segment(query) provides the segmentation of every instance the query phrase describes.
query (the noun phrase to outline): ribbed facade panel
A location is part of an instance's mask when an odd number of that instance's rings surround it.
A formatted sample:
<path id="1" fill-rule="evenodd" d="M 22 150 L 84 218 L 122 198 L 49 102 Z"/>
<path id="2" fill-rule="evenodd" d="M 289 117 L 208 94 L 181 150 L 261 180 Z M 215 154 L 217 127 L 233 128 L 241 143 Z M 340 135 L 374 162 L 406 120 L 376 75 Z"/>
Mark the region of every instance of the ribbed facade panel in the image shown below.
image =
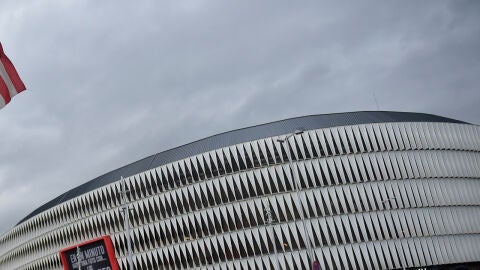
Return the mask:
<path id="1" fill-rule="evenodd" d="M 134 269 L 274 269 L 308 269 L 307 242 L 313 245 L 313 258 L 319 262 L 321 269 L 387 269 L 480 261 L 480 249 L 476 248 L 480 240 L 480 127 L 468 124 L 424 122 L 403 122 L 399 123 L 376 123 L 309 130 L 289 138 L 288 147 L 276 140 L 287 134 L 237 144 L 203 153 L 157 167 L 126 178 L 128 201 L 133 209 L 130 216 Z M 0 238 L 0 269 L 62 269 L 58 253 L 60 249 L 103 235 L 111 235 L 121 269 L 127 269 L 126 252 L 126 237 L 121 209 L 121 182 L 117 181 L 89 192 L 51 208 L 19 224 Z M 272 212 L 273 223 L 269 225 L 265 214 L 267 207 Z M 302 188 L 298 194 L 295 189 L 296 179 Z"/>

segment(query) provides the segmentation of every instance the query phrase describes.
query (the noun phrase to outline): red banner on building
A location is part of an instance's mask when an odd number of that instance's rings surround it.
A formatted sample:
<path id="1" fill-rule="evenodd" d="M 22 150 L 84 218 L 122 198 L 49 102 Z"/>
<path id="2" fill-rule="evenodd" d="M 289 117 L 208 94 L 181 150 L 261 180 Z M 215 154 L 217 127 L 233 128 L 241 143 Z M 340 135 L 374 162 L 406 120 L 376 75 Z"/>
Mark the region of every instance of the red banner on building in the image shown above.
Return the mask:
<path id="1" fill-rule="evenodd" d="M 79 269 L 80 264 L 81 269 L 90 270 L 120 270 L 117 260 L 115 256 L 115 251 L 110 236 L 104 236 L 102 237 L 87 241 L 74 246 L 69 247 L 60 251 L 60 257 L 64 270 L 74 270 Z"/>

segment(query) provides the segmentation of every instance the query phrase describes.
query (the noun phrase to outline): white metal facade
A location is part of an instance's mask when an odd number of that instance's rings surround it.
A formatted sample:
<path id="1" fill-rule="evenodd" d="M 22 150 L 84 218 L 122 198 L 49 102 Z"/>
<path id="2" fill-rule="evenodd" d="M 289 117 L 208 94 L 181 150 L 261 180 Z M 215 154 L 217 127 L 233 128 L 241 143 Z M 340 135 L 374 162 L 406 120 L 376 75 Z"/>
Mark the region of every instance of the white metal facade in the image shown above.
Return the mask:
<path id="1" fill-rule="evenodd" d="M 133 261 L 136 269 L 271 269 L 277 265 L 282 269 L 308 269 L 303 223 L 297 210 L 293 177 L 298 175 L 302 188 L 300 197 L 306 218 L 307 235 L 314 246 L 314 256 L 322 269 L 385 269 L 480 261 L 480 127 L 470 124 L 405 122 L 354 125 L 313 130 L 292 137 L 288 140 L 295 166 L 291 167 L 286 155 L 286 148 L 273 137 L 233 145 L 187 158 L 126 178 L 131 206 Z M 92 191 L 43 212 L 18 225 L 0 238 L 0 269 L 62 269 L 58 253 L 60 249 L 103 235 L 111 235 L 121 269 L 127 269 L 125 235 L 121 210 L 120 181 Z M 272 209 L 273 227 L 265 226 L 265 207 Z M 279 255 L 274 257 L 272 241 Z"/>

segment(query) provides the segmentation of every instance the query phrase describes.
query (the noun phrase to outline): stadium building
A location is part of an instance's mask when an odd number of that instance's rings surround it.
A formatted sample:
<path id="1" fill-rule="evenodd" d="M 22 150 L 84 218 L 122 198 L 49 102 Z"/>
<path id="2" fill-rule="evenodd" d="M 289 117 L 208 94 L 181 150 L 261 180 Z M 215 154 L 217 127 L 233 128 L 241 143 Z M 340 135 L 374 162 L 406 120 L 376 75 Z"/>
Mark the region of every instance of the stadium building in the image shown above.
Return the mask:
<path id="1" fill-rule="evenodd" d="M 0 238 L 0 269 L 97 269 L 128 269 L 129 257 L 135 269 L 333 269 L 382 269 L 415 268 L 456 264 L 475 265 L 480 259 L 480 128 L 476 125 L 429 114 L 394 112 L 354 112 L 348 113 L 299 117 L 223 133 L 153 155 L 98 177 L 61 195 L 32 212 Z M 122 208 L 130 207 L 127 230 Z M 122 185 L 126 186 L 126 205 L 122 199 Z M 131 242 L 131 257 L 127 250 Z"/>

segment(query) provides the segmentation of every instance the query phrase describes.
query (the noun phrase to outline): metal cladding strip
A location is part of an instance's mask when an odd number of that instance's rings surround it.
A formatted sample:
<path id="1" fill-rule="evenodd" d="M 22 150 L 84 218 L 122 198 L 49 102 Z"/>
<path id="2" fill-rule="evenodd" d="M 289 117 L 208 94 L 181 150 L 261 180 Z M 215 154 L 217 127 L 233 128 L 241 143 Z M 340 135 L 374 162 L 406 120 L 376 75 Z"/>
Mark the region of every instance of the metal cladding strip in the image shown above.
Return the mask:
<path id="1" fill-rule="evenodd" d="M 18 224 L 50 208 L 68 200 L 115 181 L 122 177 L 133 175 L 169 163 L 195 155 L 231 145 L 290 133 L 298 129 L 306 130 L 372 123 L 405 122 L 424 122 L 465 123 L 460 121 L 430 114 L 403 112 L 379 111 L 366 111 L 364 112 L 357 112 L 315 115 L 293 118 L 269 123 L 222 133 L 153 155 L 140 160 L 100 176 L 61 195 L 35 210 L 24 218 L 20 220 Z"/>
<path id="2" fill-rule="evenodd" d="M 349 269 L 380 269 L 423 266 L 480 260 L 480 254 L 475 248 L 480 232 L 480 200 L 477 195 L 480 188 L 480 130 L 478 126 L 449 123 L 379 123 L 309 130 L 288 140 L 295 160 L 291 165 L 285 157 L 287 149 L 273 138 L 267 138 L 231 145 L 189 157 L 136 174 L 126 179 L 131 206 L 135 209 L 132 213 L 132 237 L 135 269 L 184 268 L 214 268 L 230 269 L 233 264 L 242 269 L 269 269 L 277 257 L 283 270 L 297 265 L 308 266 L 305 243 L 308 236 L 315 247 L 314 255 L 322 267 Z M 86 193 L 45 211 L 20 224 L 0 238 L 0 269 L 61 269 L 57 250 L 100 235 L 111 234 L 121 268 L 126 270 L 125 237 L 119 199 L 120 183 L 117 181 Z M 305 212 L 307 235 L 300 220 L 293 187 L 297 174 L 303 188 L 300 195 Z M 266 227 L 264 208 L 269 205 L 275 224 Z M 272 234 L 279 254 L 273 257 Z"/>

